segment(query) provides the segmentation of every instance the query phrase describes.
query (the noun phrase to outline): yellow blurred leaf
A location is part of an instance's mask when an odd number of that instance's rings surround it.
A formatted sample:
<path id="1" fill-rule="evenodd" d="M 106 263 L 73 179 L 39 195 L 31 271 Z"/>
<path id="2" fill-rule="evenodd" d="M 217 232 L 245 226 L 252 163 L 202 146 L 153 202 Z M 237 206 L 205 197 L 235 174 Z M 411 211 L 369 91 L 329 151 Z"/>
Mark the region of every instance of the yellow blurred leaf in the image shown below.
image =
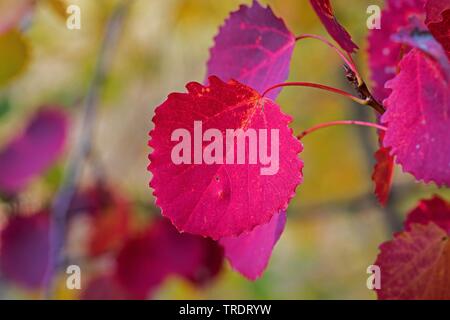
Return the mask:
<path id="1" fill-rule="evenodd" d="M 67 18 L 67 12 L 66 14 L 67 6 L 67 5 L 64 0 L 45 0 L 55 14 L 59 17 L 64 20 Z"/>
<path id="2" fill-rule="evenodd" d="M 0 86 L 3 86 L 16 76 L 20 74 L 25 68 L 28 62 L 30 53 L 29 52 L 29 46 L 26 40 L 21 33 L 16 30 L 12 30 L 4 34 L 0 35 Z"/>

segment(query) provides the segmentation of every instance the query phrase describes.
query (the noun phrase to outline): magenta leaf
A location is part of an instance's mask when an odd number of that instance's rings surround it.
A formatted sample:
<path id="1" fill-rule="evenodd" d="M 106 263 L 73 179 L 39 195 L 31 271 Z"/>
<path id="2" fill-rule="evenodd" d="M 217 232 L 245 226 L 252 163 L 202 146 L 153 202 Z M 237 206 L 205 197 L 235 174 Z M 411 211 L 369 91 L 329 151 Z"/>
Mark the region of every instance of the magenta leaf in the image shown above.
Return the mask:
<path id="1" fill-rule="evenodd" d="M 388 126 L 384 141 L 384 147 L 392 147 L 392 152 L 396 157 L 396 161 L 402 165 L 404 171 L 411 173 L 416 179 L 428 182 L 433 181 L 439 185 L 450 185 L 450 102 L 449 98 L 450 86 L 445 74 L 438 62 L 415 48 L 400 61 L 400 73 L 392 80 L 387 83 L 386 87 L 392 89 L 392 93 L 385 101 L 387 111 L 382 117 L 382 122 Z"/>
<path id="2" fill-rule="evenodd" d="M 20 191 L 30 182 L 32 178 L 40 174 L 50 166 L 58 157 L 62 152 L 65 144 L 68 127 L 68 117 L 64 112 L 57 108 L 46 107 L 37 112 L 30 122 L 25 130 L 17 136 L 0 151 L 0 192 L 8 195 L 16 193 Z"/>
<path id="3" fill-rule="evenodd" d="M 255 229 L 248 233 L 244 233 L 236 237 L 228 237 L 220 239 L 220 244 L 224 247 L 225 255 L 234 269 L 242 274 L 250 280 L 256 280 L 266 268 L 274 247 L 279 239 L 284 229 L 286 221 L 286 212 L 282 211 L 275 214 L 267 224 L 257 226 Z"/>
<path id="4" fill-rule="evenodd" d="M 302 178 L 302 163 L 297 155 L 302 149 L 302 145 L 293 135 L 292 130 L 287 126 L 292 119 L 281 112 L 280 108 L 272 100 L 262 97 L 253 89 L 235 81 L 225 83 L 216 77 L 209 77 L 210 85 L 206 86 L 192 82 L 187 85 L 188 93 L 171 93 L 167 100 L 156 109 L 153 121 L 156 127 L 150 132 L 151 140 L 148 144 L 154 149 L 149 158 L 150 162 L 149 169 L 153 175 L 151 185 L 163 215 L 169 218 L 178 230 L 218 239 L 229 236 L 236 236 L 257 226 L 268 222 L 275 213 L 286 208 Z M 203 132 L 214 133 L 214 142 L 201 141 Z M 251 136 L 253 147 L 249 148 L 249 143 L 239 143 L 246 134 Z M 171 139 L 178 128 L 183 134 L 183 139 Z M 237 133 L 242 139 L 226 139 L 227 130 L 231 138 Z M 191 144 L 191 136 L 196 140 Z"/>
<path id="5" fill-rule="evenodd" d="M 49 254 L 49 221 L 47 213 L 38 213 L 28 216 L 24 216 L 18 215 L 11 217 L 1 233 L 0 260 L 0 269 L 3 276 L 10 281 L 28 289 L 38 289 L 44 284 L 45 274 L 47 269 Z"/>
<path id="6" fill-rule="evenodd" d="M 215 43 L 210 52 L 207 75 L 214 75 L 226 81 L 233 79 L 243 83 L 253 88 L 260 93 L 274 85 L 286 81 L 288 77 L 290 62 L 295 43 L 295 37 L 286 27 L 282 19 L 276 17 L 270 7 L 264 8 L 255 0 L 251 7 L 241 5 L 238 11 L 232 13 L 220 29 L 218 34 L 215 38 Z M 281 89 L 270 91 L 268 97 L 275 99 Z"/>
<path id="7" fill-rule="evenodd" d="M 409 48 L 402 49 L 403 45 L 392 40 L 392 36 L 398 32 L 403 27 L 409 26 L 411 17 L 415 16 L 421 21 L 425 20 L 424 8 L 426 0 L 389 0 L 386 7 L 383 11 L 381 17 L 381 29 L 371 29 L 368 38 L 369 45 L 368 49 L 369 57 L 369 64 L 371 71 L 371 77 L 374 84 L 374 95 L 380 102 L 389 96 L 390 90 L 385 87 L 385 83 L 396 75 L 397 71 L 397 66 L 403 55 L 409 51 Z"/>
<path id="8" fill-rule="evenodd" d="M 359 48 L 352 40 L 351 36 L 345 29 L 338 21 L 334 15 L 333 9 L 330 0 L 310 0 L 312 6 L 317 14 L 330 35 L 346 52 L 351 53 L 355 52 Z"/>

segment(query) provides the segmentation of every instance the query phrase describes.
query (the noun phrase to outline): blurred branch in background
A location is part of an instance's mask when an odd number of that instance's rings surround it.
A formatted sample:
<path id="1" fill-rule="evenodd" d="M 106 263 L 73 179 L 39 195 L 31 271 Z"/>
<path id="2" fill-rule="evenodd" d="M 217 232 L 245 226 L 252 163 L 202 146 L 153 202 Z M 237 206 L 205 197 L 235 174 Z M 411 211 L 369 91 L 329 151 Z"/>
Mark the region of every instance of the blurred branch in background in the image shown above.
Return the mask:
<path id="1" fill-rule="evenodd" d="M 62 184 L 55 198 L 52 208 L 52 217 L 50 233 L 50 255 L 46 279 L 46 294 L 47 298 L 51 298 L 54 288 L 53 279 L 64 259 L 63 251 L 65 242 L 66 230 L 66 219 L 70 204 L 76 192 L 77 186 L 83 167 L 85 161 L 90 152 L 92 141 L 93 130 L 95 122 L 100 91 L 112 62 L 116 45 L 126 16 L 132 0 L 120 2 L 112 14 L 110 19 L 107 24 L 102 45 L 98 57 L 93 78 L 91 83 L 83 106 L 82 115 L 82 129 L 79 138 L 70 155 Z"/>
<path id="2" fill-rule="evenodd" d="M 389 200 L 388 200 L 385 208 L 380 208 L 382 211 L 388 235 L 390 235 L 401 230 L 402 228 L 402 222 L 400 219 L 400 215 L 396 208 L 397 197 L 398 193 L 397 187 L 393 184 L 389 196 Z M 376 151 L 372 142 L 371 144 L 373 132 L 361 127 L 356 127 L 352 129 L 355 130 L 363 151 L 365 159 L 364 163 L 366 163 L 368 172 L 372 172 L 374 165 L 374 154 Z M 365 110 L 356 105 L 351 114 L 351 118 L 362 121 L 373 121 L 373 116 Z M 376 196 L 372 193 L 373 205 L 376 201 Z"/>

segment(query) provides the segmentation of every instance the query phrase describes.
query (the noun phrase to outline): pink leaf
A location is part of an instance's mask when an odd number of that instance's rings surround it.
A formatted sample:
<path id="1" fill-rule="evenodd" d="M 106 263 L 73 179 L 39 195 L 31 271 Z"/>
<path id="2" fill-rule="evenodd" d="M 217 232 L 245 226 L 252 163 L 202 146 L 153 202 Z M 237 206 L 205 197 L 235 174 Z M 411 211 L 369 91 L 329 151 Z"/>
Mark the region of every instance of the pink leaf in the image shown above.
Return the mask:
<path id="1" fill-rule="evenodd" d="M 446 201 L 438 196 L 434 196 L 431 200 L 422 200 L 416 208 L 409 213 L 405 222 L 405 229 L 410 230 L 412 224 L 428 224 L 429 222 L 433 222 L 437 225 L 443 229 L 448 233 L 450 233 L 450 204 Z"/>
<path id="2" fill-rule="evenodd" d="M 302 178 L 301 170 L 303 165 L 297 155 L 302 149 L 302 145 L 293 135 L 292 131 L 288 126 L 291 118 L 281 112 L 280 108 L 271 99 L 263 98 L 254 90 L 235 81 L 225 83 L 216 77 L 210 77 L 210 86 L 206 87 L 198 83 L 187 84 L 188 94 L 172 93 L 165 102 L 157 108 L 153 121 L 156 127 L 150 132 L 151 140 L 149 145 L 154 149 L 149 158 L 150 162 L 149 169 L 153 175 L 151 185 L 163 215 L 169 218 L 178 230 L 210 237 L 214 239 L 236 235 L 252 230 L 255 226 L 267 223 L 275 213 L 286 208 Z M 254 162 L 250 163 L 250 149 L 247 142 L 241 153 L 237 151 L 236 139 L 226 144 L 226 129 L 254 133 L 253 146 L 259 138 L 259 153 L 265 153 L 273 156 L 271 168 L 256 159 L 256 152 L 252 151 Z M 222 147 L 222 152 L 216 150 L 214 161 L 206 163 L 202 158 L 211 145 L 201 141 L 202 131 L 217 129 L 216 144 Z M 175 165 L 172 158 L 174 147 L 182 143 L 191 145 L 191 137 L 198 139 L 192 145 L 196 149 L 183 151 L 183 157 L 185 161 Z M 180 128 L 187 137 L 181 142 L 171 141 L 172 133 Z M 245 157 L 244 161 L 236 159 L 237 152 Z M 267 140 L 260 138 L 265 131 Z M 194 121 L 198 122 L 194 133 Z M 194 164 L 193 153 L 198 163 Z M 283 155 L 277 159 L 277 154 Z"/>
<path id="3" fill-rule="evenodd" d="M 68 119 L 66 114 L 59 109 L 47 107 L 41 110 L 33 117 L 25 130 L 16 137 L 0 151 L 0 192 L 7 194 L 13 194 L 22 190 L 30 181 L 34 177 L 40 174 L 50 166 L 58 157 L 62 153 L 66 138 L 68 128 Z"/>
<path id="4" fill-rule="evenodd" d="M 385 83 L 396 75 L 397 71 L 397 63 L 401 60 L 402 56 L 408 52 L 409 48 L 402 48 L 403 45 L 392 40 L 391 37 L 400 30 L 400 28 L 410 25 L 410 18 L 416 16 L 420 21 L 424 21 L 424 8 L 426 0 L 389 0 L 386 7 L 383 11 L 381 17 L 381 29 L 371 29 L 368 38 L 369 45 L 368 49 L 369 57 L 369 63 L 371 71 L 371 77 L 374 84 L 374 95 L 380 102 L 389 96 L 390 90 L 385 87 Z"/>
<path id="5" fill-rule="evenodd" d="M 425 21 L 430 31 L 438 42 L 442 45 L 446 52 L 449 59 L 450 59 L 450 0 L 428 0 L 426 7 L 427 16 Z"/>
<path id="6" fill-rule="evenodd" d="M 385 86 L 393 91 L 385 103 L 388 111 L 382 116 L 382 122 L 386 124 L 388 129 L 385 136 L 384 144 L 387 148 L 391 147 L 398 163 L 402 165 L 403 170 L 414 175 L 417 180 L 432 181 L 439 185 L 450 185 L 450 102 L 449 97 L 450 87 L 445 75 L 439 64 L 423 53 L 415 49 L 403 58 L 400 64 L 400 73 Z"/>
<path id="7" fill-rule="evenodd" d="M 346 52 L 351 53 L 355 52 L 359 48 L 352 40 L 351 36 L 345 29 L 338 21 L 334 15 L 333 9 L 330 0 L 310 0 L 311 4 L 328 32 L 333 38 Z"/>
<path id="8" fill-rule="evenodd" d="M 7 279 L 29 289 L 38 289 L 43 285 L 49 257 L 49 220 L 47 213 L 40 213 L 27 216 L 12 216 L 1 233 L 0 268 L 3 276 Z"/>
<path id="9" fill-rule="evenodd" d="M 222 244 L 225 250 L 225 254 L 230 263 L 233 268 L 251 280 L 255 280 L 260 276 L 267 266 L 274 247 L 281 235 L 284 229 L 286 221 L 286 212 L 282 211 L 275 214 L 267 224 L 257 226 L 255 229 L 248 233 L 244 233 L 237 237 L 228 237 L 220 239 L 220 244 Z"/>
<path id="10" fill-rule="evenodd" d="M 264 8 L 255 0 L 250 8 L 242 4 L 238 11 L 232 13 L 220 29 L 215 41 L 214 47 L 211 48 L 207 74 L 217 76 L 226 81 L 233 79 L 243 83 L 253 88 L 260 93 L 273 85 L 283 82 L 288 78 L 290 61 L 295 43 L 295 38 L 287 28 L 282 20 L 274 15 L 270 7 Z M 280 91 L 280 90 L 274 90 L 267 95 L 274 100 Z"/>

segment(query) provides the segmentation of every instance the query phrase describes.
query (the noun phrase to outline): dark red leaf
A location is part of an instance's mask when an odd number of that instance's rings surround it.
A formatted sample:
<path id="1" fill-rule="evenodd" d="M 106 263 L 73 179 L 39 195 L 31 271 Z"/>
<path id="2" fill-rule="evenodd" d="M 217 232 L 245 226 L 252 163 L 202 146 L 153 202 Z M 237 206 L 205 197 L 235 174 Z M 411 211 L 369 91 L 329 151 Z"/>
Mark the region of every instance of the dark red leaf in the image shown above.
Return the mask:
<path id="1" fill-rule="evenodd" d="M 212 240 L 188 234 L 181 234 L 164 218 L 153 223 L 143 232 L 128 240 L 117 257 L 116 278 L 121 285 L 135 298 L 142 299 L 146 297 L 162 283 L 168 276 L 173 275 L 184 277 L 196 284 L 202 285 L 217 276 L 223 264 L 223 249 Z"/>
<path id="2" fill-rule="evenodd" d="M 117 282 L 113 276 L 107 275 L 102 275 L 104 276 L 99 276 L 92 279 L 88 282 L 87 287 L 83 291 L 80 298 L 83 300 L 119 300 L 132 299 Z"/>
<path id="3" fill-rule="evenodd" d="M 377 292 L 378 298 L 382 300 L 391 299 L 412 299 L 416 300 L 421 299 L 450 299 L 450 272 L 448 267 L 450 264 L 450 243 L 448 235 L 445 231 L 432 222 L 426 225 L 416 224 L 411 225 L 410 231 L 401 232 L 395 236 L 394 240 L 384 243 L 380 247 L 380 253 L 375 263 L 380 267 L 381 273 L 381 288 Z"/>
<path id="4" fill-rule="evenodd" d="M 376 162 L 372 176 L 372 180 L 374 181 L 375 185 L 375 193 L 380 204 L 384 206 L 387 202 L 391 188 L 392 181 L 394 169 L 394 158 L 390 154 L 390 148 L 386 148 L 382 146 L 382 141 L 385 133 L 380 133 L 380 147 L 375 154 L 375 158 Z"/>
<path id="5" fill-rule="evenodd" d="M 449 240 L 450 222 L 450 204 L 436 195 L 433 199 L 421 201 L 417 207 L 410 212 L 405 223 L 405 231 L 396 234 L 393 240 L 383 243 L 380 247 L 380 252 L 375 263 L 381 269 L 381 288 L 377 290 L 378 299 L 450 299 L 450 274 L 448 266 L 450 265 L 450 244 Z"/>
<path id="6" fill-rule="evenodd" d="M 450 233 L 450 204 L 446 201 L 438 196 L 434 196 L 431 200 L 422 200 L 416 208 L 409 213 L 405 222 L 405 229 L 410 230 L 412 224 L 427 224 L 431 221 L 443 229 L 448 233 Z"/>
<path id="7" fill-rule="evenodd" d="M 333 38 L 346 52 L 351 53 L 355 52 L 359 47 L 353 42 L 349 33 L 345 29 L 338 21 L 334 15 L 333 9 L 330 0 L 310 0 L 312 6 L 316 12 L 328 32 Z"/>
<path id="8" fill-rule="evenodd" d="M 117 257 L 115 277 L 120 285 L 135 299 L 145 299 L 160 285 L 169 274 L 171 270 L 167 267 L 166 254 L 161 245 L 165 245 L 155 235 L 151 228 L 144 232 L 135 236 L 127 241 Z"/>
<path id="9" fill-rule="evenodd" d="M 438 42 L 442 45 L 446 52 L 449 59 L 450 59 L 450 0 L 428 0 L 426 6 L 426 11 L 427 15 L 426 19 L 426 23 L 430 31 Z"/>

